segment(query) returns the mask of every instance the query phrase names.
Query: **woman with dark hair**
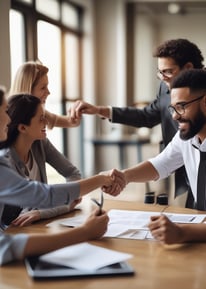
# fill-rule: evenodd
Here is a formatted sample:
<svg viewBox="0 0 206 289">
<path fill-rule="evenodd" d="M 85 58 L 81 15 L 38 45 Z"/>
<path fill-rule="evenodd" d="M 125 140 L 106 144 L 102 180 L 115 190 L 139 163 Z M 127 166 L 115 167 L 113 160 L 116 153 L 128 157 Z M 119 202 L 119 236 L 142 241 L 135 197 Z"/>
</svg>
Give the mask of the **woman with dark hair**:
<svg viewBox="0 0 206 289">
<path fill-rule="evenodd" d="M 46 164 L 47 163 L 52 166 L 55 170 L 69 181 L 80 179 L 80 173 L 76 167 L 71 164 L 49 141 L 46 137 L 46 129 L 47 121 L 45 116 L 45 112 L 40 99 L 34 96 L 27 94 L 17 94 L 9 98 L 7 111 L 11 121 L 8 127 L 8 136 L 6 140 L 0 144 L 1 151 L 1 154 L 7 157 L 12 167 L 22 176 L 26 178 L 47 183 Z M 14 221 L 12 219 L 9 207 L 4 213 L 4 221 L 6 226 L 12 221 L 13 221 L 13 224 L 23 226 L 31 223 L 40 219 L 46 219 L 66 213 L 75 207 L 82 199 L 78 199 L 71 204 L 44 210 L 25 210 L 16 220 L 14 215 Z"/>
</svg>

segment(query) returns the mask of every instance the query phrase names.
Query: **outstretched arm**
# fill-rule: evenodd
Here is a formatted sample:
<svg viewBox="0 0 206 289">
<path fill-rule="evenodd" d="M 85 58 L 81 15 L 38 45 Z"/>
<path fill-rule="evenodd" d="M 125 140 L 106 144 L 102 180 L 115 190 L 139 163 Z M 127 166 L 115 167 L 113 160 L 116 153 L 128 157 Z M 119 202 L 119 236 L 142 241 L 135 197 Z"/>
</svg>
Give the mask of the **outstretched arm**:
<svg viewBox="0 0 206 289">
<path fill-rule="evenodd" d="M 145 182 L 153 180 L 157 180 L 159 177 L 159 175 L 157 171 L 154 167 L 149 161 L 145 161 L 135 166 L 121 171 L 114 168 L 111 172 L 110 170 L 111 175 L 114 179 L 114 183 L 112 186 L 102 187 L 102 189 L 104 192 L 114 196 L 117 196 L 124 188 L 128 183 L 133 182 Z"/>
<path fill-rule="evenodd" d="M 69 112 L 71 119 L 81 118 L 82 114 L 99 115 L 100 117 L 109 118 L 110 116 L 110 111 L 109 107 L 105 106 L 96 106 L 80 100 L 78 100 L 70 107 L 68 112 Z"/>
<path fill-rule="evenodd" d="M 127 169 L 123 170 L 125 177 L 127 183 L 134 182 L 145 182 L 149 181 L 156 180 L 159 178 L 159 175 L 157 171 L 152 164 L 148 161 L 143 161 L 145 162 L 140 163 L 137 165 Z"/>
<path fill-rule="evenodd" d="M 40 220 L 41 219 L 47 219 L 61 215 L 65 214 L 72 211 L 76 206 L 77 205 L 81 202 L 81 198 L 74 200 L 71 204 L 67 205 L 59 206 L 53 208 L 45 209 L 33 209 L 29 211 L 25 212 L 24 212 L 18 216 L 15 220 L 12 221 L 12 225 L 21 227 L 29 225 L 36 221 Z"/>
<path fill-rule="evenodd" d="M 72 119 L 70 115 L 57 115 L 48 111 L 45 112 L 45 113 L 47 120 L 48 124 L 47 124 L 49 129 L 52 129 L 54 127 L 60 127 L 64 128 L 75 127 L 79 126 L 81 122 L 81 118 L 76 117 Z"/>
</svg>

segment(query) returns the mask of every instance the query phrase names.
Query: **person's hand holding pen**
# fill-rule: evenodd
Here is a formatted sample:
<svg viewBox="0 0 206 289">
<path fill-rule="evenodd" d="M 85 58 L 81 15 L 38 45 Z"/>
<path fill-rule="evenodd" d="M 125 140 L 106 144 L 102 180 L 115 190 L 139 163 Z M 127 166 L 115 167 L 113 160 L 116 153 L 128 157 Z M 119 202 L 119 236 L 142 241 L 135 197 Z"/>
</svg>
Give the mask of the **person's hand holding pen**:
<svg viewBox="0 0 206 289">
<path fill-rule="evenodd" d="M 87 235 L 88 239 L 97 239 L 103 236 L 104 234 L 107 230 L 108 222 L 109 222 L 109 218 L 106 212 L 101 208 L 101 213 L 100 215 L 100 210 L 99 208 L 93 211 L 93 212 L 83 225 L 83 226 L 85 229 L 85 234 Z"/>
<path fill-rule="evenodd" d="M 152 216 L 150 222 L 148 226 L 150 230 L 153 237 L 159 241 L 165 244 L 181 243 L 182 239 L 182 231 L 181 226 L 180 224 L 176 224 L 170 221 L 167 216 L 161 213 L 159 216 Z"/>
</svg>

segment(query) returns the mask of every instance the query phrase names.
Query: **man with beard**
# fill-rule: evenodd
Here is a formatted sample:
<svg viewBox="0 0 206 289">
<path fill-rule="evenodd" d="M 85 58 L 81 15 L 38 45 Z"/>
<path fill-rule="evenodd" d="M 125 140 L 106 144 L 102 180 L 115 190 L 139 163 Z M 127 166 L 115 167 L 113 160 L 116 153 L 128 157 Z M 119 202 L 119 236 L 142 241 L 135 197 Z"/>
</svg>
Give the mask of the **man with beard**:
<svg viewBox="0 0 206 289">
<path fill-rule="evenodd" d="M 122 170 L 126 183 L 135 182 L 144 182 L 162 179 L 167 177 L 180 167 L 184 165 L 185 167 L 192 194 L 194 199 L 194 207 L 200 210 L 206 210 L 205 184 L 200 184 L 198 177 L 198 168 L 200 161 L 200 156 L 202 152 L 206 152 L 206 70 L 202 69 L 193 69 L 189 70 L 185 70 L 178 75 L 173 81 L 171 85 L 171 103 L 168 108 L 173 118 L 178 124 L 178 131 L 172 140 L 162 152 L 157 156 L 128 169 Z M 206 161 L 205 159 L 204 170 L 204 175 L 206 174 Z M 204 176 L 200 179 L 202 180 L 206 180 Z M 203 195 L 201 195 L 201 189 L 203 189 Z"/>
</svg>

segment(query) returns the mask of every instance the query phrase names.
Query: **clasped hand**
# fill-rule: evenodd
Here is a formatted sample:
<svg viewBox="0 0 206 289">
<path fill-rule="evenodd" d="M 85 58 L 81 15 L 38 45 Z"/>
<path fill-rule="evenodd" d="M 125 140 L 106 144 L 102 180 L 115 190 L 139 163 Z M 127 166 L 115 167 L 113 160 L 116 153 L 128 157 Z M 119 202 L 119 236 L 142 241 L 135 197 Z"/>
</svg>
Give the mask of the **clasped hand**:
<svg viewBox="0 0 206 289">
<path fill-rule="evenodd" d="M 124 173 L 116 169 L 111 169 L 113 170 L 101 172 L 100 174 L 108 175 L 111 177 L 112 181 L 112 182 L 109 186 L 105 186 L 105 185 L 100 189 L 106 193 L 115 196 L 119 195 L 120 193 L 126 186 L 127 185 L 126 180 Z"/>
</svg>

